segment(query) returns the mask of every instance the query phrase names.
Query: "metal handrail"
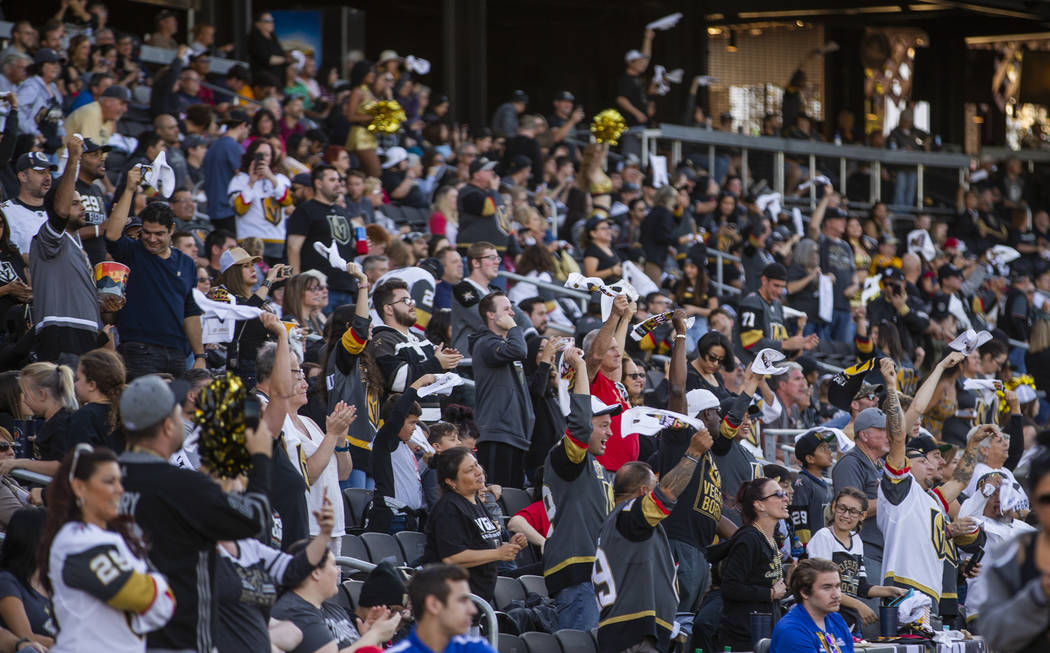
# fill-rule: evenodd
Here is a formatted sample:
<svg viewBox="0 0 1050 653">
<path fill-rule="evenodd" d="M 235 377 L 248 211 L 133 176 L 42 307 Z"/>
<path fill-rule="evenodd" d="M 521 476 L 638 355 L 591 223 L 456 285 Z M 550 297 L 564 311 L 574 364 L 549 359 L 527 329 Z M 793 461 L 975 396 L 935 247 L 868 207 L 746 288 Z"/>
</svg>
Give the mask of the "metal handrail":
<svg viewBox="0 0 1050 653">
<path fill-rule="evenodd" d="M 493 646 L 498 646 L 498 623 L 495 612 L 491 605 L 485 600 L 474 594 L 470 594 L 471 600 L 479 607 L 488 623 L 488 639 Z M 343 556 L 337 556 L 335 559 L 337 565 L 341 567 L 345 567 L 359 571 L 371 572 L 377 565 L 369 562 L 354 558 Z"/>
<path fill-rule="evenodd" d="M 219 86 L 203 80 L 202 79 L 199 83 L 202 87 L 207 88 L 213 91 L 233 96 L 235 100 L 247 102 L 251 104 L 260 105 L 263 103 L 253 98 L 249 98 L 239 95 L 230 89 Z"/>
<path fill-rule="evenodd" d="M 9 474 L 18 480 L 20 480 L 32 484 L 45 486 L 51 483 L 52 477 L 47 475 L 23 469 L 13 469 Z"/>
<path fill-rule="evenodd" d="M 498 275 L 514 281 L 531 284 L 566 296 L 585 301 L 589 301 L 592 294 L 572 288 L 568 288 L 563 285 L 543 281 L 503 270 L 499 270 Z"/>
</svg>

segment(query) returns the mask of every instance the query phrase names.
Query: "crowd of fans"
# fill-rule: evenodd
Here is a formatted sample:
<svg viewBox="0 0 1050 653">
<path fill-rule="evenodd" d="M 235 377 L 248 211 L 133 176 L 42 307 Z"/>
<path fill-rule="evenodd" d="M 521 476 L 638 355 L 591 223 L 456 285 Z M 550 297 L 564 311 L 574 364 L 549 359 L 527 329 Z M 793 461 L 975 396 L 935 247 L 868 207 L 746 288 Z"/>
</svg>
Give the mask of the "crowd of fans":
<svg viewBox="0 0 1050 653">
<path fill-rule="evenodd" d="M 817 206 L 793 215 L 791 198 L 769 198 L 760 162 L 745 167 L 734 150 L 686 155 L 664 180 L 634 154 L 635 132 L 624 133 L 622 146 L 590 142 L 572 91 L 559 92 L 547 116 L 520 90 L 495 109 L 489 128 L 455 124 L 448 98 L 426 88 L 417 67 L 391 50 L 353 63 L 348 81 L 276 40 L 272 13 L 257 14 L 242 65 L 212 74 L 210 58 L 234 54 L 200 22 L 185 36 L 174 13 L 161 11 L 144 40 L 112 27 L 104 3 L 64 0 L 56 17 L 41 27 L 18 21 L 0 58 L 0 104 L 7 112 L 0 145 L 0 498 L 0 650 L 229 651 L 486 651 L 487 643 L 467 635 L 477 612 L 470 593 L 494 604 L 499 576 L 543 575 L 555 629 L 595 631 L 599 651 L 753 650 L 759 637 L 771 637 L 773 650 L 853 651 L 853 639 L 880 637 L 880 606 L 900 604 L 901 629 L 928 641 L 943 628 L 981 633 L 1000 651 L 1041 651 L 1050 618 L 1050 440 L 1040 435 L 1049 417 L 1050 339 L 1050 220 L 1037 177 L 1013 159 L 972 172 L 950 211 L 895 216 L 883 203 L 859 208 L 816 171 L 791 163 L 793 179 L 817 184 Z M 385 562 L 370 572 L 352 611 L 335 601 L 342 573 L 335 560 L 359 531 L 426 534 L 422 555 L 403 570 Z M 655 32 L 648 30 L 608 101 L 635 131 L 654 117 L 662 80 L 646 77 Z M 371 491 L 362 524 L 349 523 L 343 491 Z M 376 129 L 378 106 L 396 100 L 405 114 L 398 130 Z M 502 492 L 528 490 L 534 504 L 504 515 Z M 906 117 L 890 137 L 901 147 L 924 146 Z M 172 51 L 167 66 L 140 60 L 142 43 Z M 592 294 L 584 304 L 556 288 L 567 283 Z M 229 414 L 214 407 L 225 390 L 236 397 Z M 898 175 L 902 205 L 915 193 Z M 808 116 L 793 111 L 795 128 L 808 130 Z M 692 103 L 686 123 L 706 122 Z"/>
</svg>

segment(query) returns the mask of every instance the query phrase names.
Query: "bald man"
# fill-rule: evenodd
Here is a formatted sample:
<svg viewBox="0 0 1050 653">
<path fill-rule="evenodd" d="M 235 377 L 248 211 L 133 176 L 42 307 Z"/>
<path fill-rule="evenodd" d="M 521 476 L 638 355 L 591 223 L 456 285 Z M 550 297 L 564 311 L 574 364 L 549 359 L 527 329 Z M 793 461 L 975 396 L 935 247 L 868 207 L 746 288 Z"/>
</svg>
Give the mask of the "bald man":
<svg viewBox="0 0 1050 653">
<path fill-rule="evenodd" d="M 189 181 L 189 172 L 188 165 L 180 144 L 180 134 L 178 122 L 171 114 L 159 114 L 153 121 L 154 130 L 163 139 L 167 163 L 174 171 L 176 182 L 176 188 L 186 188 Z"/>
</svg>

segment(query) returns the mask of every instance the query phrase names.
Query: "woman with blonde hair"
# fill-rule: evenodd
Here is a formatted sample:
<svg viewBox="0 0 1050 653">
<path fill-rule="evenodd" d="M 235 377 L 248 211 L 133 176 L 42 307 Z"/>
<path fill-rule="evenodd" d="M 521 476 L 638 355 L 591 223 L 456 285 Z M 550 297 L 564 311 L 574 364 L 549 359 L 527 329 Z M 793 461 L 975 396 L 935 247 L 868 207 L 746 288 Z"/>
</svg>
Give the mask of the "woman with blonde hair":
<svg viewBox="0 0 1050 653">
<path fill-rule="evenodd" d="M 8 474 L 12 469 L 19 468 L 51 476 L 55 474 L 65 453 L 71 448 L 68 441 L 70 434 L 70 419 L 78 407 L 75 395 L 75 384 L 73 371 L 69 367 L 48 362 L 35 362 L 23 368 L 20 379 L 24 404 L 34 417 L 42 417 L 45 421 L 39 430 L 33 443 L 32 459 L 0 460 L 0 474 Z"/>
<path fill-rule="evenodd" d="M 435 193 L 432 205 L 432 213 L 428 222 L 428 228 L 432 234 L 445 236 L 454 247 L 459 226 L 457 201 L 458 197 L 458 189 L 452 185 L 446 185 L 439 188 Z"/>
<path fill-rule="evenodd" d="M 1035 381 L 1036 389 L 1050 393 L 1050 318 L 1044 316 L 1034 320 L 1028 342 L 1029 346 L 1025 354 L 1025 368 Z M 1041 399 L 1041 403 L 1046 401 Z"/>
</svg>

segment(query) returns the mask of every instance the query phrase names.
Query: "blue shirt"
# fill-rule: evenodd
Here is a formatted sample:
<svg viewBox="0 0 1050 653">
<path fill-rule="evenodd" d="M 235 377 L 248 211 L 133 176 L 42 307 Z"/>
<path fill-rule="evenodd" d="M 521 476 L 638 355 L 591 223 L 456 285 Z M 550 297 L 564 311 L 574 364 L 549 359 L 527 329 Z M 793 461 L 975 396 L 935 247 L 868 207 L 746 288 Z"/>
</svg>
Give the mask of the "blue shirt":
<svg viewBox="0 0 1050 653">
<path fill-rule="evenodd" d="M 770 653 L 854 653 L 853 639 L 845 620 L 837 613 L 830 613 L 825 618 L 826 631 L 819 629 L 803 606 L 797 603 L 775 626 L 772 637 Z"/>
<path fill-rule="evenodd" d="M 76 95 L 68 111 L 67 116 L 76 110 L 94 101 L 95 99 L 89 89 L 85 89 Z"/>
<path fill-rule="evenodd" d="M 435 289 L 433 304 L 434 310 L 443 309 L 451 309 L 452 291 L 453 285 L 443 280 L 438 280 Z"/>
<path fill-rule="evenodd" d="M 107 249 L 114 259 L 130 268 L 126 292 L 127 304 L 119 314 L 118 328 L 122 342 L 147 343 L 187 351 L 188 342 L 184 330 L 184 318 L 202 314 L 191 294 L 196 284 L 196 270 L 194 260 L 173 247 L 167 259 L 148 252 L 141 242 L 123 237 L 116 241 L 106 241 Z"/>
<path fill-rule="evenodd" d="M 433 651 L 418 639 L 415 626 L 409 636 L 397 644 L 387 649 L 385 653 L 497 653 L 496 649 L 492 647 L 485 638 L 461 635 L 453 637 L 443 651 Z"/>
<path fill-rule="evenodd" d="M 228 200 L 228 190 L 229 184 L 241 164 L 241 158 L 245 151 L 241 144 L 229 136 L 223 136 L 216 141 L 208 148 L 202 163 L 202 171 L 204 178 L 204 188 L 207 199 L 209 218 L 214 219 L 223 219 L 235 217 L 235 213 Z"/>
</svg>

